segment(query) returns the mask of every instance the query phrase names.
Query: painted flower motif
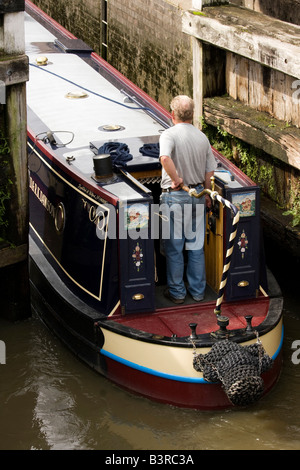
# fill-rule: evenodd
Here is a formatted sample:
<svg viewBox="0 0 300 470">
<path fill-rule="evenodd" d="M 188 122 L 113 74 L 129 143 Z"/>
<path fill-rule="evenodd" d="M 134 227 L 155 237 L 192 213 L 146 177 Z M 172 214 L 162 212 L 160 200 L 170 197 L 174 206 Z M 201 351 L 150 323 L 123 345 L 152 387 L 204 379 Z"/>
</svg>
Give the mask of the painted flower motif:
<svg viewBox="0 0 300 470">
<path fill-rule="evenodd" d="M 243 230 L 239 238 L 238 244 L 242 257 L 243 258 L 244 258 L 245 252 L 248 247 L 248 240 L 244 230 Z"/>
<path fill-rule="evenodd" d="M 140 268 L 142 263 L 143 263 L 143 255 L 142 250 L 139 245 L 139 243 L 138 242 L 133 252 L 132 257 L 135 265 L 137 269 L 138 272 Z"/>
</svg>

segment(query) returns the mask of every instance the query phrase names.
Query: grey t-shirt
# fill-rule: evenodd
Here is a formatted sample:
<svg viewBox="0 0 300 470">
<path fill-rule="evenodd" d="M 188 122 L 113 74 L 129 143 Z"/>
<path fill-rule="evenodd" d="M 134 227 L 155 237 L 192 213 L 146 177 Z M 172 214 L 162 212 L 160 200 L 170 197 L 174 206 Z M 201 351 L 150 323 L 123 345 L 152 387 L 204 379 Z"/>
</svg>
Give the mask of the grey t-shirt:
<svg viewBox="0 0 300 470">
<path fill-rule="evenodd" d="M 205 174 L 215 170 L 217 166 L 209 141 L 203 132 L 198 129 L 193 125 L 188 123 L 179 123 L 164 131 L 160 137 L 160 156 L 168 156 L 173 160 L 179 177 L 183 178 L 183 182 L 187 185 L 201 183 L 205 182 Z M 164 169 L 162 167 L 162 178 L 161 187 L 165 189 L 171 186 L 172 181 Z"/>
</svg>

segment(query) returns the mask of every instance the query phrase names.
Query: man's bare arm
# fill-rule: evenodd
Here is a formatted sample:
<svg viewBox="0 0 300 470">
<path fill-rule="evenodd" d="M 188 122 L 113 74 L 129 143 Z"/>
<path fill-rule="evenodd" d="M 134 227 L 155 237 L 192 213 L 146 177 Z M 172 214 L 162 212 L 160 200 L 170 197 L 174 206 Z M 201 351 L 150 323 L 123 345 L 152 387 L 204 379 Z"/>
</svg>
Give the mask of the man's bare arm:
<svg viewBox="0 0 300 470">
<path fill-rule="evenodd" d="M 174 163 L 170 157 L 166 156 L 161 156 L 160 159 L 162 165 L 164 169 L 171 179 L 172 181 L 172 188 L 175 189 L 180 189 L 180 185 L 184 182 L 182 178 L 178 176 Z"/>
</svg>

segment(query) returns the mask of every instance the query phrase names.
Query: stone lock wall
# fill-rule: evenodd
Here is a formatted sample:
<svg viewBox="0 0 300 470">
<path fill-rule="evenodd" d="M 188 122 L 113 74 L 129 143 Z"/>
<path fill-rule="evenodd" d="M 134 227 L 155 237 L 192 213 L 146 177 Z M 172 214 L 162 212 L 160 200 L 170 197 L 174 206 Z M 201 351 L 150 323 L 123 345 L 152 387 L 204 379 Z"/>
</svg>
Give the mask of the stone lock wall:
<svg viewBox="0 0 300 470">
<path fill-rule="evenodd" d="M 179 5 L 160 0 L 127 0 L 121 3 L 117 0 L 110 0 L 109 33 L 109 48 L 108 61 L 117 68 L 152 97 L 168 109 L 171 97 L 181 93 L 192 95 L 192 53 L 190 39 L 181 33 L 181 9 Z M 128 9 L 124 9 L 124 3 L 128 3 Z"/>
<path fill-rule="evenodd" d="M 34 0 L 33 3 L 73 34 L 84 41 L 97 52 L 99 52 L 100 45 L 101 17 L 101 2 L 98 0 L 71 0 L 66 2 L 65 0 Z"/>
</svg>

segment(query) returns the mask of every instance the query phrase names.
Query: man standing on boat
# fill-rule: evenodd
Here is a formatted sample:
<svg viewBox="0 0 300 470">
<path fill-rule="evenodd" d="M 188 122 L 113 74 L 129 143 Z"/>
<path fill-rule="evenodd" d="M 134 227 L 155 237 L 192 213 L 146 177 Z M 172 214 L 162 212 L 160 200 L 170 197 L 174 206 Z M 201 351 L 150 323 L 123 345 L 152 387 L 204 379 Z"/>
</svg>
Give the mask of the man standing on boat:
<svg viewBox="0 0 300 470">
<path fill-rule="evenodd" d="M 211 183 L 210 179 L 216 167 L 216 163 L 207 137 L 193 125 L 194 101 L 186 95 L 180 95 L 172 99 L 171 106 L 173 126 L 163 132 L 160 138 L 160 160 L 162 165 L 161 200 L 161 206 L 168 207 L 169 225 L 169 236 L 162 236 L 166 261 L 168 287 L 164 295 L 177 304 L 183 303 L 187 293 L 183 278 L 184 274 L 184 249 L 187 249 L 187 265 L 186 274 L 189 293 L 195 301 L 202 301 L 204 297 L 206 283 L 204 249 L 205 213 L 205 203 L 210 206 L 210 199 L 207 194 L 202 198 L 194 198 L 181 188 L 182 184 L 196 189 L 199 194 L 204 188 L 210 188 Z"/>
</svg>

